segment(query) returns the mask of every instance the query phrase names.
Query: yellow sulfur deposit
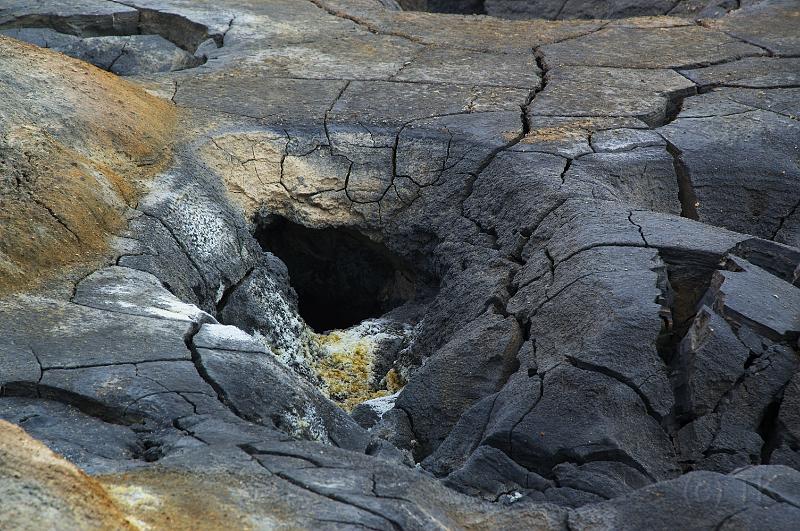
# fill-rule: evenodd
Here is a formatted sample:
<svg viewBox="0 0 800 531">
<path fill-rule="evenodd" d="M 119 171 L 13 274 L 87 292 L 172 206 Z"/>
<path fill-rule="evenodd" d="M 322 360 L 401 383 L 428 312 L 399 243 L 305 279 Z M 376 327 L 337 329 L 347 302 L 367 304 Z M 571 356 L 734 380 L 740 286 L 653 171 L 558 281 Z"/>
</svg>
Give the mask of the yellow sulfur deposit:
<svg viewBox="0 0 800 531">
<path fill-rule="evenodd" d="M 322 380 L 329 397 L 348 412 L 359 403 L 390 394 L 393 390 L 376 390 L 372 378 L 375 344 L 370 338 L 361 336 L 352 329 L 345 331 L 334 331 L 327 335 L 319 335 L 318 339 L 323 356 L 317 363 L 315 369 Z M 396 377 L 390 380 L 396 385 Z M 387 385 L 390 379 L 387 373 Z"/>
</svg>

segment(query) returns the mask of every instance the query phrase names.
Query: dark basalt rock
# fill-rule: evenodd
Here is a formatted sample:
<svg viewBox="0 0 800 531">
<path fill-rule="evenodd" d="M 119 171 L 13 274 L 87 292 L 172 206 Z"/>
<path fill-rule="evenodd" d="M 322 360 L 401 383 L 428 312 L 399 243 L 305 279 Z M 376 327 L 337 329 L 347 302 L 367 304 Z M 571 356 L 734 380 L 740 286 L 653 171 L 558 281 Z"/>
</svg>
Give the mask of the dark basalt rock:
<svg viewBox="0 0 800 531">
<path fill-rule="evenodd" d="M 797 143 L 792 140 L 798 136 L 797 111 L 797 89 L 777 89 L 767 90 L 722 88 L 686 100 L 675 121 L 658 131 L 676 148 L 675 154 L 690 178 L 697 198 L 697 212 L 700 220 L 791 245 L 798 243 L 795 207 L 800 198 L 794 183 L 800 171 L 796 163 Z M 729 161 L 735 152 L 741 161 L 731 168 Z"/>
<path fill-rule="evenodd" d="M 485 13 L 484 0 L 399 0 L 398 3 L 401 8 L 408 10 L 413 10 L 446 13 L 475 14 L 480 14 Z"/>
<path fill-rule="evenodd" d="M 730 0 L 680 0 L 676 2 L 672 0 L 617 0 L 611 1 L 585 0 L 563 0 L 559 1 L 539 0 L 399 0 L 399 5 L 406 10 L 467 14 L 483 14 L 510 19 L 542 19 L 555 20 L 578 19 L 613 19 L 640 16 L 669 15 L 692 17 L 711 17 L 725 15 L 728 11 L 740 7 L 741 2 Z"/>
<path fill-rule="evenodd" d="M 755 486 L 747 479 L 764 475 L 768 476 L 772 467 L 756 467 L 741 480 L 736 474 L 727 476 L 706 472 L 694 472 L 677 479 L 644 488 L 628 495 L 595 505 L 582 508 L 569 516 L 569 526 L 581 529 L 592 527 L 622 529 L 635 529 L 652 522 L 653 511 L 672 514 L 674 524 L 702 528 L 709 528 L 719 524 L 736 528 L 766 527 L 772 529 L 790 529 L 799 516 L 797 506 L 776 499 L 767 492 L 763 491 L 761 485 Z M 796 470 L 786 472 L 796 476 Z"/>
<path fill-rule="evenodd" d="M 796 528 L 800 517 L 800 221 L 796 4 L 790 1 L 552 2 L 497 0 L 458 3 L 367 0 L 50 1 L 5 3 L 0 13 L 0 233 L 0 275 L 19 275 L 40 238 L 57 249 L 82 238 L 73 213 L 51 199 L 66 184 L 82 207 L 85 187 L 116 202 L 91 204 L 84 223 L 100 223 L 113 205 L 121 219 L 107 238 L 63 268 L 55 263 L 35 284 L 0 288 L 0 418 L 16 424 L 89 473 L 129 518 L 157 528 L 242 528 L 254 522 L 275 528 L 484 529 Z M 160 123 L 148 107 L 125 108 L 127 98 L 146 98 L 178 109 L 163 156 L 143 156 L 153 139 L 128 138 L 109 124 Z M 112 177 L 96 182 L 66 167 L 47 166 L 54 154 Z M 0 497 L 0 520 L 31 492 L 18 489 Z M 446 9 L 518 19 L 431 14 Z M 125 164 L 154 170 L 144 179 Z M 108 73 L 53 51 L 96 64 Z M 353 377 L 361 394 L 348 395 Z"/>
</svg>

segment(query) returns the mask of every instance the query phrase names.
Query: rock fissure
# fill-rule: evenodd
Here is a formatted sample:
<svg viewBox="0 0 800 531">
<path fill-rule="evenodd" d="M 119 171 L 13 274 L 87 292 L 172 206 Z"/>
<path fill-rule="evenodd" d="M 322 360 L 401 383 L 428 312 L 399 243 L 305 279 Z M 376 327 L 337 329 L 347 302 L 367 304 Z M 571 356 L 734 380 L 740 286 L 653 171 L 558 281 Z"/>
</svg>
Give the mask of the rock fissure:
<svg viewBox="0 0 800 531">
<path fill-rule="evenodd" d="M 674 169 L 678 179 L 679 200 L 681 207 L 681 216 L 695 220 L 699 219 L 697 208 L 699 204 L 692 181 L 691 175 L 686 165 L 682 159 L 682 152 L 673 144 L 665 139 L 668 153 L 672 156 Z"/>
<path fill-rule="evenodd" d="M 647 395 L 632 381 L 623 375 L 607 367 L 588 363 L 572 356 L 568 356 L 564 359 L 570 364 L 578 369 L 596 372 L 617 380 L 624 384 L 637 394 L 648 414 L 661 426 L 664 418 L 654 410 Z"/>
<path fill-rule="evenodd" d="M 196 346 L 193 344 L 193 338 L 200 332 L 200 327 L 195 326 L 192 331 L 187 334 L 185 340 L 186 346 L 191 354 L 191 360 L 194 365 L 196 370 L 199 375 L 215 392 L 218 400 L 235 415 L 245 421 L 249 421 L 231 402 L 227 396 L 225 390 L 209 375 L 207 370 L 204 365 Z"/>
<path fill-rule="evenodd" d="M 0 9 L 0 86 L 5 127 L 0 137 L 0 279 L 23 275 L 32 256 L 53 271 L 46 283 L 4 291 L 0 319 L 0 417 L 17 424 L 89 473 L 130 519 L 150 527 L 227 528 L 256 520 L 275 527 L 456 528 L 652 527 L 654 519 L 675 528 L 753 527 L 754 522 L 794 522 L 798 455 L 797 279 L 799 268 L 795 151 L 798 41 L 784 0 L 665 2 L 599 8 L 583 0 L 550 3 L 519 0 L 514 20 L 402 12 L 389 0 L 222 0 L 73 3 L 44 0 Z M 77 272 L 49 262 L 48 248 L 73 254 L 94 241 L 83 225 L 103 226 L 108 254 Z M 74 55 L 126 79 L 41 48 L 17 44 L 13 36 L 58 50 L 75 45 Z M 507 0 L 485 0 L 479 8 L 496 15 Z M 177 128 L 152 134 L 173 111 Z M 158 509 L 141 510 L 143 491 Z M 741 477 L 763 486 L 746 492 Z"/>
</svg>

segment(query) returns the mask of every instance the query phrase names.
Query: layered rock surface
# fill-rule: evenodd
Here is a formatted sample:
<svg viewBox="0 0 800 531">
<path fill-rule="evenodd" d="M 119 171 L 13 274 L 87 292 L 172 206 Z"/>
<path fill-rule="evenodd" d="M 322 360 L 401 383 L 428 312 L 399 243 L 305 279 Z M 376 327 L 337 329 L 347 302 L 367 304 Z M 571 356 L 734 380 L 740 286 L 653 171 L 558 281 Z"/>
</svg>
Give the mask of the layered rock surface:
<svg viewBox="0 0 800 531">
<path fill-rule="evenodd" d="M 74 2 L 49 0 L 0 5 L 1 188 L 0 233 L 0 416 L 65 457 L 44 477 L 34 471 L 45 449 L 5 423 L 0 434 L 4 493 L 0 509 L 22 528 L 28 510 L 43 522 L 103 527 L 430 529 L 434 528 L 795 528 L 800 516 L 800 357 L 800 185 L 797 2 L 743 2 L 702 16 L 622 18 L 588 9 L 585 20 L 509 20 L 403 11 L 378 0 L 272 0 L 263 2 L 152 0 Z M 76 489 L 93 493 L 102 510 L 70 495 Z M 303 303 L 316 295 L 313 316 Z"/>
</svg>

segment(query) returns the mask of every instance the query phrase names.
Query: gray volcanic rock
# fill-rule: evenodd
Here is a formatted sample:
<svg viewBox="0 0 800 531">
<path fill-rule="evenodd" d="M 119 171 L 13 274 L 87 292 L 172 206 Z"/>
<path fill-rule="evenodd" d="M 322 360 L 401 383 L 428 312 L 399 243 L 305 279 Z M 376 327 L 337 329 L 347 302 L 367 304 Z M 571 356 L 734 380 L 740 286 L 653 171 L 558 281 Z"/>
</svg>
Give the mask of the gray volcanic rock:
<svg viewBox="0 0 800 531">
<path fill-rule="evenodd" d="M 232 323 L 248 333 L 255 334 L 276 355 L 296 372 L 313 382 L 319 383 L 315 373 L 309 366 L 318 355 L 318 347 L 311 336 L 312 332 L 297 314 L 297 295 L 290 285 L 288 273 L 285 265 L 276 257 L 266 252 L 261 262 L 256 266 L 236 285 L 229 290 L 218 303 L 219 314 L 224 323 Z"/>
<path fill-rule="evenodd" d="M 796 56 L 800 49 L 800 39 L 797 35 L 795 21 L 797 14 L 797 4 L 792 0 L 772 0 L 764 2 L 749 2 L 740 9 L 721 19 L 707 22 L 708 25 L 724 31 L 746 42 L 752 43 L 769 51 L 770 55 L 783 56 Z"/>
<path fill-rule="evenodd" d="M 44 28 L 25 28 L 0 31 L 1 34 L 61 52 L 72 57 L 86 61 L 118 75 L 127 75 L 179 70 L 195 67 L 202 63 L 203 59 L 192 55 L 159 35 L 106 36 L 81 38 Z"/>
<path fill-rule="evenodd" d="M 496 529 L 797 528 L 800 493 L 800 238 L 796 5 L 790 1 L 569 2 L 506 2 L 506 16 L 527 20 L 403 11 L 387 0 L 142 0 L 78 2 L 5 2 L 0 14 L 0 272 L 0 418 L 15 423 L 93 476 L 51 457 L 50 476 L 37 472 L 44 449 L 9 425 L 0 426 L 1 472 L 16 473 L 28 458 L 35 474 L 4 483 L 0 510 L 14 515 L 63 489 L 41 527 L 58 527 L 60 513 L 92 516 L 69 487 L 90 488 L 112 519 L 152 528 Z M 468 9 L 501 10 L 503 0 L 485 1 Z"/>
<path fill-rule="evenodd" d="M 420 455 L 426 455 L 438 446 L 455 423 L 474 402 L 498 390 L 516 365 L 515 355 L 521 343 L 521 331 L 516 320 L 489 313 L 482 316 L 462 329 L 455 339 L 440 348 L 434 357 L 428 360 L 416 374 L 413 382 L 406 386 L 398 398 L 396 406 L 408 414 L 411 424 L 425 436 L 418 441 Z"/>
<path fill-rule="evenodd" d="M 83 413 L 77 408 L 59 402 L 27 398 L 4 398 L 0 403 L 0 418 L 21 426 L 30 434 L 89 473 L 100 473 L 117 469 L 127 461 L 135 467 L 138 458 L 144 451 L 143 442 L 130 427 L 106 422 Z"/>
<path fill-rule="evenodd" d="M 628 151 L 617 153 L 590 153 L 575 161 L 564 175 L 564 185 L 577 192 L 592 196 L 601 200 L 625 202 L 635 208 L 649 211 L 679 214 L 681 209 L 678 197 L 679 188 L 672 157 L 662 148 L 635 148 Z"/>
<path fill-rule="evenodd" d="M 487 14 L 510 19 L 542 18 L 552 20 L 605 18 L 610 19 L 641 16 L 666 15 L 705 17 L 722 15 L 739 6 L 739 3 L 728 0 L 681 0 L 677 2 L 670 0 L 616 0 L 610 1 L 578 0 L 549 1 L 545 0 L 485 0 L 484 5 Z"/>
<path fill-rule="evenodd" d="M 648 147 L 663 146 L 665 143 L 662 137 L 649 130 L 637 129 L 623 129 L 600 130 L 591 136 L 592 148 L 597 152 L 613 152 L 630 151 L 637 148 Z"/>
<path fill-rule="evenodd" d="M 223 402 L 239 416 L 255 424 L 272 425 L 296 437 L 324 442 L 356 451 L 363 451 L 366 446 L 366 436 L 356 423 L 308 384 L 304 382 L 278 361 L 259 344 L 237 328 L 218 325 L 204 325 L 192 340 L 199 370 L 212 385 Z"/>
<path fill-rule="evenodd" d="M 775 423 L 787 387 L 798 366 L 794 333 L 785 334 L 784 327 L 771 320 L 774 316 L 785 312 L 781 296 L 792 298 L 797 288 L 738 258 L 730 257 L 727 267 L 739 272 L 716 271 L 711 279 L 709 289 L 702 302 L 710 306 L 701 309 L 685 339 L 676 362 L 680 383 L 676 390 L 681 406 L 681 413 L 691 419 L 676 434 L 683 461 L 699 468 L 725 470 L 757 460 L 769 462 L 773 450 L 781 444 L 781 427 Z M 746 299 L 755 308 L 762 304 L 758 319 L 753 322 L 731 310 Z M 796 304 L 788 302 L 790 309 L 785 318 L 793 323 Z M 769 278 L 771 286 L 759 285 Z M 777 293 L 776 287 L 789 291 Z M 734 281 L 727 284 L 729 274 Z"/>
<path fill-rule="evenodd" d="M 730 322 L 753 329 L 761 336 L 778 341 L 794 342 L 800 335 L 800 289 L 737 257 L 730 257 L 725 264 L 729 271 L 718 271 L 712 279 L 707 301 Z"/>
<path fill-rule="evenodd" d="M 398 3 L 403 9 L 435 12 L 473 14 L 483 12 L 483 0 L 400 0 Z"/>
<path fill-rule="evenodd" d="M 102 0 L 98 0 L 85 4 L 78 2 L 62 1 L 39 1 L 34 9 L 24 2 L 12 2 L 0 9 L 0 33 L 72 56 L 119 75 L 128 75 L 179 70 L 196 67 L 206 60 L 202 54 L 192 55 L 210 37 L 213 44 L 222 45 L 222 35 L 213 33 L 213 25 L 205 21 L 195 22 L 177 13 L 166 13 L 156 10 L 140 10 L 135 7 Z"/>
<path fill-rule="evenodd" d="M 30 297 L 13 303 L 6 303 L 0 311 L 0 318 L 6 331 L 5 347 L 17 352 L 32 352 L 43 371 L 52 368 L 72 368 L 90 366 L 106 363 L 132 363 L 169 360 L 189 360 L 190 356 L 182 338 L 192 330 L 192 323 L 183 318 L 170 319 L 95 309 L 77 304 L 38 297 Z M 115 341 L 110 343 L 105 340 L 109 336 L 115 337 Z M 34 337 L 29 334 L 32 330 L 38 331 Z M 2 381 L 11 381 L 4 374 Z"/>
<path fill-rule="evenodd" d="M 571 67 L 554 67 L 549 70 L 546 78 L 547 86 L 536 98 L 530 108 L 531 116 L 581 116 L 635 117 L 650 125 L 665 121 L 671 100 L 684 97 L 695 92 L 694 84 L 672 70 L 619 68 L 614 64 L 614 68 L 577 66 Z"/>
<path fill-rule="evenodd" d="M 744 88 L 776 88 L 800 84 L 800 58 L 752 57 L 699 69 L 682 70 L 681 74 L 687 77 L 697 84 L 699 90 L 704 90 L 720 86 Z"/>
<path fill-rule="evenodd" d="M 155 276 L 140 270 L 117 266 L 112 266 L 97 271 L 89 275 L 76 286 L 72 302 L 84 306 L 117 313 L 199 323 L 216 321 L 212 316 L 193 305 L 185 303 L 173 295 Z"/>
<path fill-rule="evenodd" d="M 701 221 L 789 244 L 798 244 L 796 208 L 800 193 L 794 185 L 800 170 L 796 162 L 799 148 L 795 140 L 800 132 L 797 122 L 797 89 L 756 90 L 732 88 L 724 88 L 686 100 L 676 120 L 658 130 L 674 147 L 674 152 L 693 188 L 696 199 L 696 211 Z M 739 162 L 733 166 L 728 163 L 735 152 Z"/>
<path fill-rule="evenodd" d="M 86 38 L 58 50 L 66 54 L 88 62 L 119 75 L 127 75 L 179 70 L 198 66 L 203 60 L 179 48 L 159 35 L 133 35 L 121 37 L 100 37 Z"/>
<path fill-rule="evenodd" d="M 720 31 L 711 31 L 692 25 L 678 25 L 666 31 L 656 31 L 647 27 L 620 24 L 611 26 L 575 39 L 545 45 L 540 49 L 551 67 L 567 65 L 630 68 L 688 68 L 701 67 L 746 57 L 767 55 L 763 49 L 732 37 Z M 636 42 L 636 47 L 628 46 L 630 42 Z"/>
<path fill-rule="evenodd" d="M 51 1 L 47 0 L 33 4 L 24 0 L 11 0 L 4 3 L 0 16 L 0 25 L 14 27 L 49 27 L 59 32 L 74 35 L 83 33 L 91 35 L 106 34 L 135 34 L 139 18 L 138 10 L 120 3 L 103 0 L 90 0 L 85 2 L 81 0 Z"/>
<path fill-rule="evenodd" d="M 510 19 L 542 19 L 555 20 L 578 19 L 611 19 L 640 16 L 669 15 L 704 17 L 722 16 L 732 9 L 740 7 L 740 3 L 729 0 L 681 0 L 677 2 L 670 0 L 617 0 L 611 1 L 585 0 L 563 0 L 559 1 L 537 0 L 399 0 L 402 9 L 423 11 L 468 14 L 484 14 Z"/>
<path fill-rule="evenodd" d="M 65 48 L 81 41 L 80 37 L 65 33 L 61 33 L 55 30 L 47 28 L 37 28 L 20 28 L 0 30 L 0 34 L 36 45 L 45 48 Z"/>
<path fill-rule="evenodd" d="M 742 367 L 748 362 L 749 351 L 738 339 L 724 319 L 703 305 L 698 312 L 689 331 L 683 339 L 678 354 L 677 363 L 680 368 L 676 378 L 681 397 L 686 403 L 677 404 L 682 410 L 697 415 L 702 415 L 713 412 L 719 402 L 740 376 Z"/>
<path fill-rule="evenodd" d="M 728 476 L 705 472 L 694 472 L 677 479 L 648 487 L 614 500 L 580 509 L 569 517 L 569 526 L 577 529 L 596 528 L 637 529 L 652 522 L 653 513 L 671 514 L 676 525 L 703 528 L 710 528 L 721 525 L 725 528 L 745 528 L 766 526 L 771 529 L 789 529 L 799 516 L 797 506 L 776 500 L 767 493 L 734 475 Z M 703 492 L 701 496 L 693 497 L 690 492 Z"/>
</svg>

